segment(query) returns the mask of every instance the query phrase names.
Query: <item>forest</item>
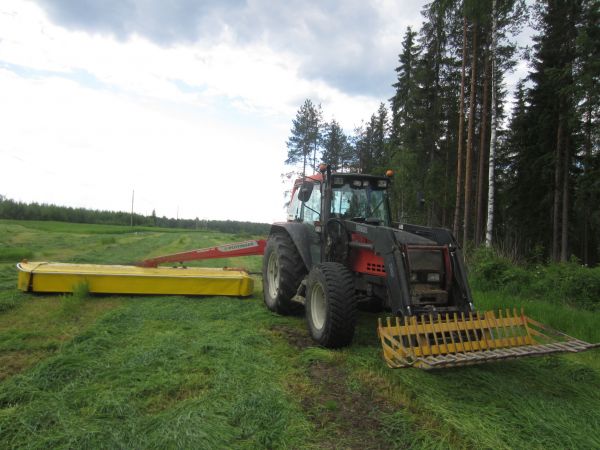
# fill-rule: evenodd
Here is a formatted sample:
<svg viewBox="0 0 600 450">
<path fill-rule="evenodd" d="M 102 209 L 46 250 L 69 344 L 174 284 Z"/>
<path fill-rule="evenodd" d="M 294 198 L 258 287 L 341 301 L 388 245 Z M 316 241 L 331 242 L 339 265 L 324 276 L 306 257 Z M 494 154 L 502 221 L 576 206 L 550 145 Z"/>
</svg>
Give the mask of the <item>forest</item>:
<svg viewBox="0 0 600 450">
<path fill-rule="evenodd" d="M 435 0 L 424 6 L 421 29 L 406 28 L 399 53 L 393 97 L 381 102 L 379 108 L 350 133 L 337 120 L 323 121 L 323 107 L 308 99 L 301 105 L 291 126 L 286 163 L 300 174 L 310 173 L 323 160 L 335 170 L 381 173 L 390 168 L 395 171 L 391 205 L 395 220 L 451 229 L 463 247 L 470 248 L 486 245 L 517 261 L 536 263 L 550 261 L 575 261 L 588 266 L 598 265 L 600 254 L 600 47 L 600 2 L 593 0 L 558 0 L 527 2 L 520 0 Z M 509 91 L 507 81 L 517 64 L 527 62 L 528 74 Z M 532 46 L 522 46 L 518 37 L 525 27 L 534 31 Z"/>
<path fill-rule="evenodd" d="M 0 195 L 0 219 L 55 221 L 65 222 L 110 225 L 115 225 L 187 229 L 192 230 L 213 230 L 228 233 L 241 233 L 253 235 L 266 235 L 270 228 L 270 224 L 243 221 L 194 219 L 167 218 L 166 216 L 158 217 L 154 211 L 148 216 L 135 213 L 130 213 L 119 211 L 111 211 L 95 210 L 84 208 L 77 208 L 47 204 L 18 202 Z"/>
</svg>

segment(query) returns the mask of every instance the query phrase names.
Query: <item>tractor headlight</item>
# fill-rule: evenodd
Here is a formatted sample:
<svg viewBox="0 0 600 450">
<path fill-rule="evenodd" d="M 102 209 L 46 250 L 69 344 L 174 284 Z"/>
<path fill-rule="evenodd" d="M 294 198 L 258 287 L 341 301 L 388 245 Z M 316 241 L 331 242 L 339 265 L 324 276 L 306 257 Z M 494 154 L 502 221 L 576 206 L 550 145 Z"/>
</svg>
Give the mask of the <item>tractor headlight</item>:
<svg viewBox="0 0 600 450">
<path fill-rule="evenodd" d="M 378 180 L 377 185 L 380 188 L 386 188 L 387 186 L 387 181 L 385 180 Z"/>
<path fill-rule="evenodd" d="M 436 282 L 440 282 L 440 274 L 438 273 L 428 273 L 427 276 L 427 282 L 432 283 Z"/>
</svg>

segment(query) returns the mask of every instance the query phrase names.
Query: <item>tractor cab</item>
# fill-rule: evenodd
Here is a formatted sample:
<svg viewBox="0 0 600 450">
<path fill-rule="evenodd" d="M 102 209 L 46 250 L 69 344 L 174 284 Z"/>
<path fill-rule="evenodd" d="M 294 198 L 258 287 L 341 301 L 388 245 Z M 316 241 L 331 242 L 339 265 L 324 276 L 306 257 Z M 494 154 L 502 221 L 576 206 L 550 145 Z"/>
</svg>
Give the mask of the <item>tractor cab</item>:
<svg viewBox="0 0 600 450">
<path fill-rule="evenodd" d="M 330 178 L 331 192 L 329 196 L 325 196 L 325 209 L 329 211 L 329 218 L 338 218 L 358 222 L 363 222 L 375 225 L 391 226 L 391 222 L 387 190 L 390 181 L 385 177 L 354 174 L 332 174 Z"/>
<path fill-rule="evenodd" d="M 389 178 L 367 175 L 344 173 L 333 173 L 326 177 L 319 174 L 297 180 L 292 191 L 292 198 L 288 206 L 288 221 L 292 221 L 308 223 L 324 223 L 333 218 L 374 225 L 391 226 L 391 217 L 387 189 L 390 182 Z"/>
</svg>

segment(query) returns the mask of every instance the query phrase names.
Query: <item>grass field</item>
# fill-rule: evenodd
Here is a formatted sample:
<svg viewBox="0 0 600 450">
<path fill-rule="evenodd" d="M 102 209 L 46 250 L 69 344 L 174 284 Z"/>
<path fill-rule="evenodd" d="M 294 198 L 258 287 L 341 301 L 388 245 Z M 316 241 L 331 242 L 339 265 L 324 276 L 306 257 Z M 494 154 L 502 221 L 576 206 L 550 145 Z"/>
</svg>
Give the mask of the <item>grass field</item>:
<svg viewBox="0 0 600 450">
<path fill-rule="evenodd" d="M 165 253 L 246 239 L 250 237 L 216 233 L 147 229 L 135 230 L 119 227 L 32 222 L 0 221 L 0 448 L 248 448 L 396 448 L 585 449 L 600 448 L 600 350 L 574 355 L 530 359 L 430 372 L 409 369 L 389 370 L 381 358 L 375 327 L 377 314 L 361 313 L 354 346 L 336 352 L 313 346 L 301 318 L 276 316 L 263 308 L 260 278 L 250 299 L 225 298 L 143 297 L 70 295 L 34 295 L 17 292 L 15 263 L 20 259 L 99 263 L 126 263 Z M 559 305 L 474 292 L 479 309 L 523 304 L 531 316 L 583 339 L 600 342 L 600 316 Z M 260 257 L 220 261 L 219 265 L 246 266 L 253 272 L 260 272 Z"/>
</svg>

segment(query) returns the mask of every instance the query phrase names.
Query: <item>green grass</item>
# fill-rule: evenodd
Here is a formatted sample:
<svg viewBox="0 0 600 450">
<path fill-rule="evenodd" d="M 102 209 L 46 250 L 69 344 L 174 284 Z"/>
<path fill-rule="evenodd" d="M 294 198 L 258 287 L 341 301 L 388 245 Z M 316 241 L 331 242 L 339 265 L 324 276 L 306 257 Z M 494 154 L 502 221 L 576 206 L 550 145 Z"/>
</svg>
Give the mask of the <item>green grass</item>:
<svg viewBox="0 0 600 450">
<path fill-rule="evenodd" d="M 413 369 L 388 370 L 382 359 L 375 329 L 377 314 L 361 313 L 354 345 L 335 352 L 312 345 L 301 317 L 279 317 L 264 309 L 258 277 L 254 296 L 248 299 L 220 298 L 92 296 L 83 285 L 72 295 L 29 295 L 17 291 L 15 261 L 0 263 L 0 448 L 427 448 L 551 449 L 600 447 L 600 368 L 598 350 L 573 355 L 536 358 L 430 372 Z M 100 263 L 126 262 L 172 252 L 248 238 L 209 232 L 120 232 L 107 227 L 67 224 L 44 229 L 36 223 L 0 221 L 0 241 L 8 246 L 31 249 L 35 259 Z M 600 318 L 593 312 L 551 302 L 527 300 L 494 292 L 473 292 L 479 309 L 522 306 L 530 316 L 582 339 L 600 342 Z M 258 273 L 261 258 L 235 258 L 230 261 L 209 261 L 207 265 L 245 266 Z"/>
<path fill-rule="evenodd" d="M 54 233 L 80 234 L 78 233 L 95 234 L 125 234 L 133 232 L 154 232 L 158 231 L 162 233 L 181 233 L 181 230 L 170 228 L 164 228 L 136 226 L 132 227 L 128 226 L 93 224 L 75 224 L 66 222 L 48 221 L 39 221 L 17 220 L 0 219 L 0 231 L 3 227 L 12 228 L 16 225 L 29 229 Z M 187 232 L 192 233 L 197 232 L 188 230 Z"/>
</svg>

